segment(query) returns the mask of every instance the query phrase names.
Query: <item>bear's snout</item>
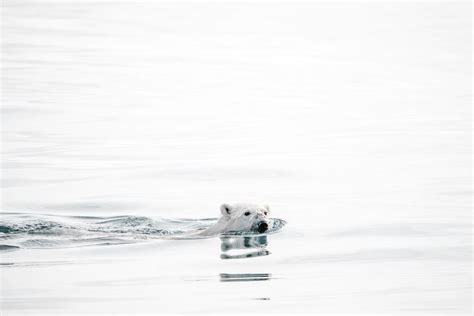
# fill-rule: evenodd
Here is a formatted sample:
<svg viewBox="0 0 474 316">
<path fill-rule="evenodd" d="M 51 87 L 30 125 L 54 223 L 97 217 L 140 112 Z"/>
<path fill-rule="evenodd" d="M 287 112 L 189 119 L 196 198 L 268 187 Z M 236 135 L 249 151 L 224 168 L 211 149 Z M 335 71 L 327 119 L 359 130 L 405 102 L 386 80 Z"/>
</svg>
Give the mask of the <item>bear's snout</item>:
<svg viewBox="0 0 474 316">
<path fill-rule="evenodd" d="M 267 231 L 268 229 L 268 225 L 267 223 L 262 221 L 262 222 L 259 223 L 257 227 L 257 231 L 260 233 L 263 233 Z"/>
</svg>

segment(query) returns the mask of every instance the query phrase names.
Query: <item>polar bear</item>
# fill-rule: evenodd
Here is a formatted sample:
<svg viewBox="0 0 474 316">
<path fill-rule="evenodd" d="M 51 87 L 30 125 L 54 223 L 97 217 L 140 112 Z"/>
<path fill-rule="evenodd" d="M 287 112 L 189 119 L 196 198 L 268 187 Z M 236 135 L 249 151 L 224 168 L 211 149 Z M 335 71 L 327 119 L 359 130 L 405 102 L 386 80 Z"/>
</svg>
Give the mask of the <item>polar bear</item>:
<svg viewBox="0 0 474 316">
<path fill-rule="evenodd" d="M 223 204 L 220 206 L 221 216 L 216 224 L 205 230 L 199 233 L 204 236 L 215 235 L 235 231 L 253 231 L 259 233 L 264 233 L 269 229 L 270 219 L 270 209 L 268 205 L 246 204 L 241 203 L 237 204 Z"/>
</svg>

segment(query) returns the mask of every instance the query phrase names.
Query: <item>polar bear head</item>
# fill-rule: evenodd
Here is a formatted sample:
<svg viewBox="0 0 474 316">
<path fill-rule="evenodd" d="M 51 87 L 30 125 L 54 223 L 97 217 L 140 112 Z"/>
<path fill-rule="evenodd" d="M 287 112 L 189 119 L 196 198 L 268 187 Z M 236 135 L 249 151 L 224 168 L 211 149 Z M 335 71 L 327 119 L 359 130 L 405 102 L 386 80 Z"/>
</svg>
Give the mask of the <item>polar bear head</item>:
<svg viewBox="0 0 474 316">
<path fill-rule="evenodd" d="M 222 231 L 254 231 L 260 233 L 264 233 L 269 229 L 270 209 L 268 205 L 244 204 L 222 204 L 220 208 L 222 215 L 220 222 L 223 224 Z"/>
</svg>

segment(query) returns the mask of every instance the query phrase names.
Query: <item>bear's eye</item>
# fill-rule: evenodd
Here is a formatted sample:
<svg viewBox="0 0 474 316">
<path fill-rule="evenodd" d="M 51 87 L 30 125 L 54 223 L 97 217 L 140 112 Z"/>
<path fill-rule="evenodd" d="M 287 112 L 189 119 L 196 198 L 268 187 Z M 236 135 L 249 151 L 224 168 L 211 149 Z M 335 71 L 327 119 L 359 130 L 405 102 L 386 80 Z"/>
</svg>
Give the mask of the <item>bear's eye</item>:
<svg viewBox="0 0 474 316">
<path fill-rule="evenodd" d="M 249 216 L 250 214 L 249 210 L 248 212 L 247 210 L 244 214 L 245 216 Z"/>
<path fill-rule="evenodd" d="M 266 210 L 264 213 L 265 216 L 269 214 L 268 213 Z"/>
</svg>

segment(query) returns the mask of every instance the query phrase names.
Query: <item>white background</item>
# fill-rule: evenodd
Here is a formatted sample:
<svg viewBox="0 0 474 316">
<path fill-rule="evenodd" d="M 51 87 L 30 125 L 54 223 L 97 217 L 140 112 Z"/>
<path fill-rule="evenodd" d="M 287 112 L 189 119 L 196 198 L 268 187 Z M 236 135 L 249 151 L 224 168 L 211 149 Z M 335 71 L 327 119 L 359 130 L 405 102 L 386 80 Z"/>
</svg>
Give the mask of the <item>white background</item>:
<svg viewBox="0 0 474 316">
<path fill-rule="evenodd" d="M 162 245 L 75 250 L 23 250 L 2 254 L 2 262 L 18 264 L 2 275 L 3 309 L 12 312 L 120 311 L 125 312 L 344 312 L 381 313 L 422 312 L 469 313 L 472 304 L 471 259 L 471 3 L 279 2 L 176 2 L 4 1 L 2 13 L 2 211 L 74 215 L 104 215 L 127 214 L 173 217 L 216 217 L 220 202 L 244 202 L 269 203 L 275 216 L 289 221 L 286 231 L 274 239 L 271 256 L 228 263 L 219 260 L 217 240 Z M 270 272 L 272 281 L 239 283 L 224 288 L 216 279 L 221 272 Z M 117 282 L 125 277 L 139 281 L 106 287 L 93 282 L 102 279 Z M 38 258 L 51 262 L 74 262 L 70 265 L 36 265 Z M 107 264 L 80 265 L 81 260 L 94 262 L 111 259 Z M 187 284 L 186 280 L 201 276 L 208 282 Z M 142 298 L 137 306 L 127 302 L 135 297 Z M 271 298 L 263 302 L 250 299 L 256 296 Z"/>
</svg>

